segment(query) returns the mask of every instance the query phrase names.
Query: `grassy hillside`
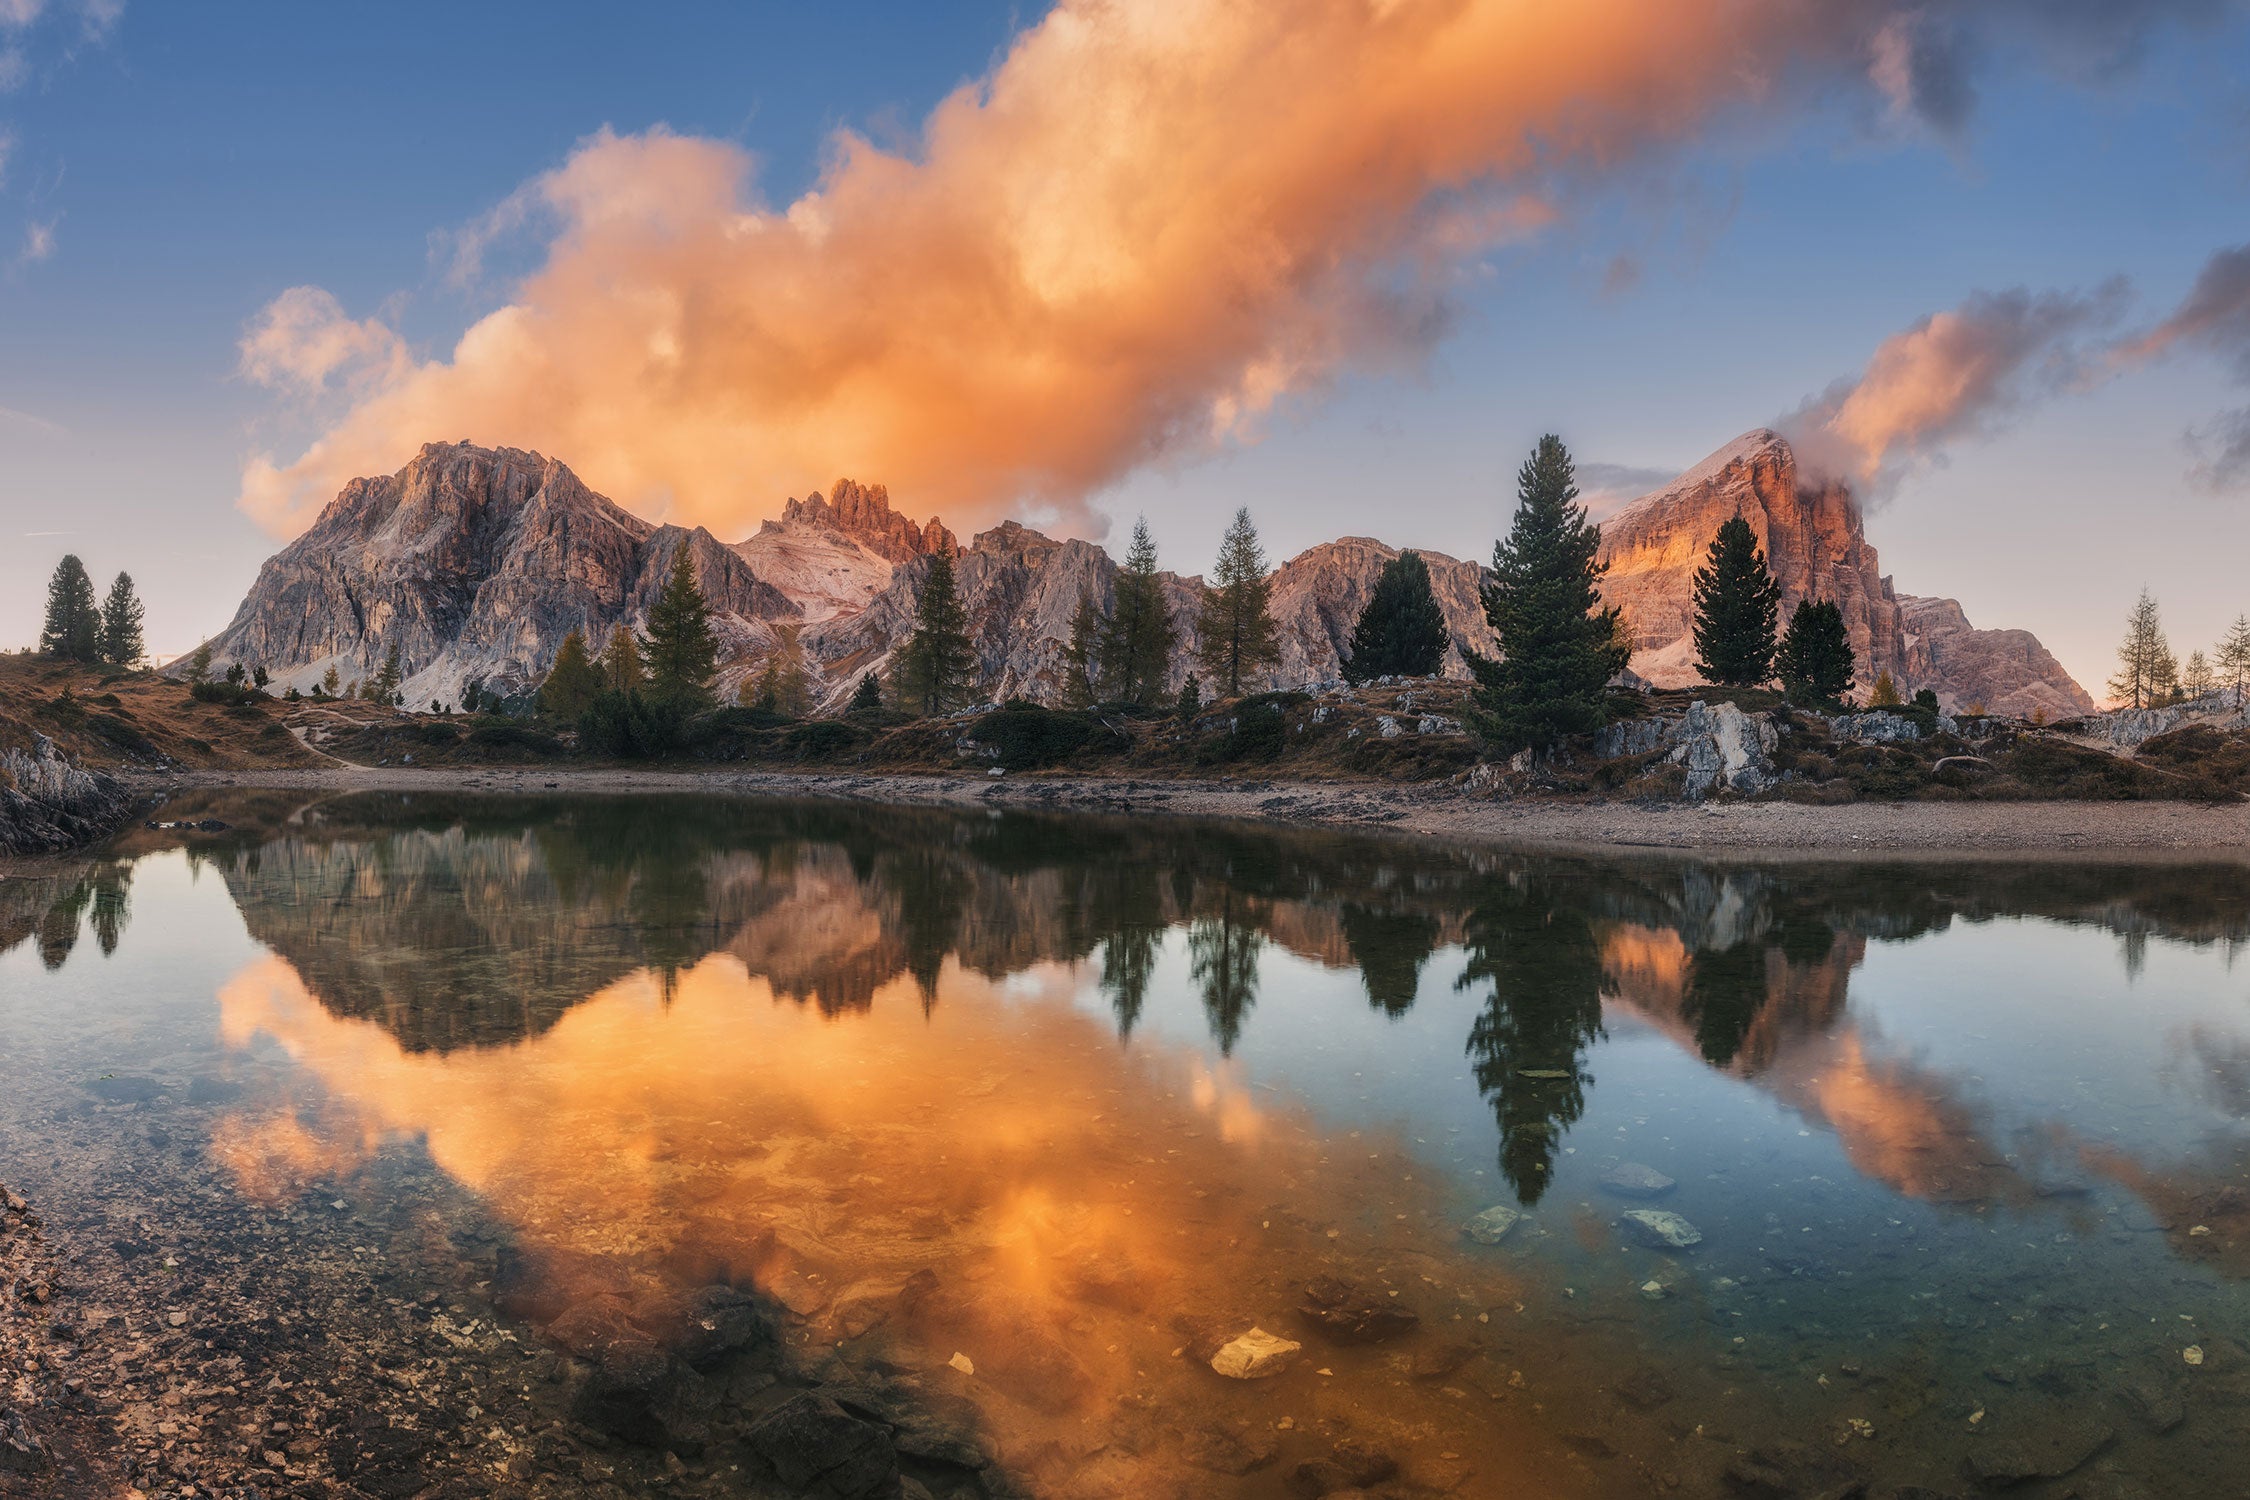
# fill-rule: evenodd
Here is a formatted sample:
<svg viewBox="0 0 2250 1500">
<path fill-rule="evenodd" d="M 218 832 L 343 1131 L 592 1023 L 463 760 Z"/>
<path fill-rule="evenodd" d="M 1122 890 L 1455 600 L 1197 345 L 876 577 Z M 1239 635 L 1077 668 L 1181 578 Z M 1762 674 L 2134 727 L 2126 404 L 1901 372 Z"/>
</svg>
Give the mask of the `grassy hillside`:
<svg viewBox="0 0 2250 1500">
<path fill-rule="evenodd" d="M 322 759 L 303 747 L 282 720 L 280 702 L 227 705 L 195 701 L 183 684 L 152 673 L 89 668 L 22 654 L 0 654 L 0 745 L 27 748 L 39 733 L 49 737 L 76 763 L 94 768 L 155 770 L 174 765 L 196 768 L 238 769 L 318 765 Z"/>
</svg>

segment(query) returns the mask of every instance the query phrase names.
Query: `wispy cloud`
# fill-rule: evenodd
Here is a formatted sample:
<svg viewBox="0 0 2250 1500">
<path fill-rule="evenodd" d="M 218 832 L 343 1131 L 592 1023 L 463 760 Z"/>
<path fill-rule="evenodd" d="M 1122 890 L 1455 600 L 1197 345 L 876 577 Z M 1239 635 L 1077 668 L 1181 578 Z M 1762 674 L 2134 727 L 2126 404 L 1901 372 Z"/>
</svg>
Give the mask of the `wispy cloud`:
<svg viewBox="0 0 2250 1500">
<path fill-rule="evenodd" d="M 49 219 L 44 221 L 34 220 L 27 226 L 23 243 L 16 260 L 18 266 L 41 263 L 51 258 L 56 251 L 56 230 L 60 219 Z"/>
<path fill-rule="evenodd" d="M 30 427 L 48 436 L 55 437 L 68 436 L 67 429 L 60 424 L 31 413 L 12 408 L 0 407 L 0 421 Z"/>
<path fill-rule="evenodd" d="M 45 9 L 45 0 L 0 0 L 0 28 L 25 29 L 36 21 Z"/>
</svg>

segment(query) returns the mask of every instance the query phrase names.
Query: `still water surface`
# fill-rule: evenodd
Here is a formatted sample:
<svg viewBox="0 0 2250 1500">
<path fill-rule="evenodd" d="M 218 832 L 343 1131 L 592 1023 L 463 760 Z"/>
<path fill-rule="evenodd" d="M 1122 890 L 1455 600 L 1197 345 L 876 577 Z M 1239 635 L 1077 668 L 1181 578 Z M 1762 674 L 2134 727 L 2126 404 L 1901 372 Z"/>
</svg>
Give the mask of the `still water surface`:
<svg viewBox="0 0 2250 1500">
<path fill-rule="evenodd" d="M 36 1124 L 58 1110 L 175 1110 L 173 1161 L 217 1169 L 215 1201 L 381 1203 L 434 1170 L 504 1240 L 478 1290 L 538 1323 L 588 1295 L 732 1279 L 788 1307 L 794 1349 L 846 1379 L 887 1371 L 971 1404 L 983 1447 L 1032 1494 L 1287 1495 L 1346 1442 L 1395 1462 L 1393 1492 L 1475 1495 L 1793 1494 L 1866 1480 L 1877 1495 L 2025 1482 L 2033 1495 L 2235 1495 L 2250 1456 L 2250 987 L 2250 871 L 2231 865 L 1715 865 L 1534 856 L 1216 826 L 707 801 L 350 797 L 300 805 L 269 794 L 217 806 L 226 834 L 138 834 L 68 881 L 0 885 L 0 1051 L 18 1085 L 0 1105 L 0 1155 L 64 1217 L 131 1207 L 52 1199 L 102 1192 Z M 1280 1375 L 1234 1382 L 1210 1369 L 1211 1350 L 1253 1325 L 1305 1345 Z M 1339 1340 L 1306 1311 L 1310 1283 L 1364 1311 L 1361 1340 Z M 1657 1248 L 1624 1214 L 1675 1214 L 1701 1241 Z M 1497 1206 L 1526 1216 L 1492 1245 L 1462 1227 Z"/>
</svg>

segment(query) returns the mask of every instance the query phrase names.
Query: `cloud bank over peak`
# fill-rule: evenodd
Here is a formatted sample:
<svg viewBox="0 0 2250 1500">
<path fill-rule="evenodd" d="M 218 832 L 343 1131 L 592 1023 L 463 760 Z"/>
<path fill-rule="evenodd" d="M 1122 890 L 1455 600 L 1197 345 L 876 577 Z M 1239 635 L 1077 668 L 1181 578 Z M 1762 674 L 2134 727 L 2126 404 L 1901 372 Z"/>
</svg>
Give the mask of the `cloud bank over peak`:
<svg viewBox="0 0 2250 1500">
<path fill-rule="evenodd" d="M 240 504 L 276 533 L 297 531 L 352 477 L 393 471 L 433 436 L 531 447 L 568 460 L 596 487 L 638 511 L 738 535 L 796 493 L 842 471 L 883 477 L 895 492 L 971 526 L 1035 506 L 1077 525 L 1086 497 L 1150 460 L 1249 439 L 1276 407 L 1345 371 L 1413 363 L 1446 330 L 1449 291 L 1479 257 L 1563 215 L 1574 187 L 1742 111 L 1788 109 L 1842 81 L 1944 132 L 1967 116 L 1972 66 L 1982 49 L 2027 38 L 2070 58 L 2122 57 L 2149 25 L 2213 11 L 2206 1 L 1676 0 L 1266 0 L 1064 0 L 1016 38 L 992 71 L 943 100 L 907 151 L 843 131 L 815 188 L 781 207 L 758 195 L 751 156 L 735 145 L 667 132 L 597 133 L 453 244 L 456 268 L 473 269 L 487 236 L 536 221 L 552 227 L 544 262 L 440 358 L 417 358 L 382 320 L 357 319 L 316 287 L 287 291 L 244 335 L 243 374 L 276 389 L 345 405 L 296 457 L 259 452 L 246 463 Z M 1934 359 L 1967 358 L 1973 331 L 1934 322 L 1865 396 L 1842 396 L 1832 420 L 1840 444 L 1895 446 L 1908 426 L 1945 427 L 1908 395 Z M 2035 372 L 2036 355 L 1991 354 L 1994 387 Z M 2034 325 L 2067 312 L 2035 304 L 2019 315 Z"/>
</svg>

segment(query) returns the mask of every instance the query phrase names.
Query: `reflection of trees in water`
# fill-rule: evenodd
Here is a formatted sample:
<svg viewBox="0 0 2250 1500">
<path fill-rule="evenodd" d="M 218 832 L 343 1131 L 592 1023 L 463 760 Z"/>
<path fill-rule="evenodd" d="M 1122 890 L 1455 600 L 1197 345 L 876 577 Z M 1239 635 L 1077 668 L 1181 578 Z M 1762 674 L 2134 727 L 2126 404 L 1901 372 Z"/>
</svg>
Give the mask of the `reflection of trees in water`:
<svg viewBox="0 0 2250 1500">
<path fill-rule="evenodd" d="M 47 876 L 0 881 L 0 954 L 33 939 L 42 965 L 50 971 L 61 970 L 89 928 L 102 955 L 116 953 L 131 915 L 130 892 L 132 865 L 123 861 L 107 860 L 73 867 Z"/>
<path fill-rule="evenodd" d="M 1338 923 L 1361 974 L 1371 1004 L 1396 1019 L 1408 1013 L 1416 1000 L 1421 969 L 1438 946 L 1441 929 L 1437 916 L 1426 910 L 1400 906 L 1379 907 L 1345 901 L 1338 910 Z"/>
<path fill-rule="evenodd" d="M 1895 938 L 2013 911 L 2205 943 L 2250 936 L 2250 873 L 2234 867 L 1710 866 L 1457 851 L 1326 831 L 711 799 L 519 799 L 378 794 L 317 801 L 271 837 L 243 828 L 204 845 L 258 936 L 289 958 L 332 1008 L 377 1019 L 413 1048 L 507 1040 L 545 1027 L 576 1002 L 639 967 L 669 974 L 730 949 L 778 995 L 847 1015 L 902 975 L 931 999 L 947 959 L 996 979 L 1041 962 L 1090 962 L 1124 1036 L 1144 1017 L 1166 932 L 1182 928 L 1214 1042 L 1229 1052 L 1239 1043 L 1266 946 L 1360 973 L 1370 1004 L 1395 1017 L 1412 1009 L 1425 964 L 1439 947 L 1462 943 L 1495 995 L 1472 1044 L 1481 1058 L 1530 1057 L 1519 1068 L 1575 1074 L 1577 1053 L 1597 1032 L 1602 950 L 1632 930 L 1677 934 L 1654 970 L 1611 980 L 1612 994 L 1671 1019 L 1712 1064 L 1755 1070 L 1779 1037 L 1831 1024 L 1864 938 Z M 113 948 L 128 911 L 120 874 L 57 887 L 15 927 L 58 964 L 86 926 Z M 1567 1126 L 1584 1090 L 1569 1079 L 1507 1082 L 1488 1077 L 1526 1183 L 1541 1175 L 1534 1123 Z M 10 928 L 0 886 L 0 942 Z"/>
<path fill-rule="evenodd" d="M 1265 941 L 1252 920 L 1249 904 L 1229 888 L 1218 895 L 1216 911 L 1198 918 L 1189 929 L 1188 946 L 1191 975 L 1199 986 L 1210 1031 L 1223 1056 L 1230 1056 L 1240 1039 L 1246 1017 L 1256 1000 L 1259 961 Z"/>
<path fill-rule="evenodd" d="M 1541 875 L 1523 872 L 1484 883 L 1465 924 L 1469 958 L 1458 988 L 1492 985 L 1485 1009 L 1472 1025 L 1466 1048 L 1478 1086 L 1493 1108 L 1499 1131 L 1498 1169 L 1525 1206 L 1537 1202 L 1549 1183 L 1561 1133 L 1582 1116 L 1589 1076 L 1583 1066 L 1583 1051 L 1601 1034 L 1601 955 L 1584 904 Z"/>
</svg>

